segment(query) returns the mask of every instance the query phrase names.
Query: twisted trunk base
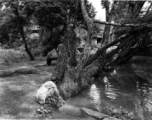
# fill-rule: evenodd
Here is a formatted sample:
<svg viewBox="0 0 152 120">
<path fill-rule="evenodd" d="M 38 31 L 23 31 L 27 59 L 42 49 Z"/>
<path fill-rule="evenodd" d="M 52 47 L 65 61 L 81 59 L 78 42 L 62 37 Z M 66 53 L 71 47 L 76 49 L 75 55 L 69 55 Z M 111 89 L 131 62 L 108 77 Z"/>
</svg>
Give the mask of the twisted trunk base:
<svg viewBox="0 0 152 120">
<path fill-rule="evenodd" d="M 85 88 L 89 86 L 90 86 L 93 81 L 92 75 L 96 72 L 98 67 L 93 64 L 85 68 L 83 68 L 83 67 L 85 60 L 83 60 L 79 61 L 77 65 L 73 67 L 73 66 L 70 65 L 68 61 L 69 61 L 70 57 L 68 57 L 68 55 L 66 51 L 66 48 L 64 44 L 60 44 L 58 48 L 59 48 L 59 56 L 57 62 L 57 64 L 52 77 L 55 83 L 56 83 L 61 96 L 64 98 L 62 99 L 66 99 L 78 94 L 80 92 Z"/>
</svg>

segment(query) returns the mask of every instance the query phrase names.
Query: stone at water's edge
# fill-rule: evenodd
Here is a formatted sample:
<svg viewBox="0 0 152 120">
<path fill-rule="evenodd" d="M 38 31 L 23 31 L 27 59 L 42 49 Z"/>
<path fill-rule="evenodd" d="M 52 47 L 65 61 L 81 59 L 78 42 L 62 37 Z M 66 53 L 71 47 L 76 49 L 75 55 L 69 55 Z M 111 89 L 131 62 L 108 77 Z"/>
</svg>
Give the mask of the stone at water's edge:
<svg viewBox="0 0 152 120">
<path fill-rule="evenodd" d="M 90 116 L 98 119 L 109 118 L 110 116 L 106 114 L 95 111 L 87 108 L 82 108 L 81 110 L 85 113 Z"/>
<path fill-rule="evenodd" d="M 116 118 L 111 117 L 109 118 L 102 119 L 105 120 L 120 120 L 122 119 L 118 119 Z"/>
<path fill-rule="evenodd" d="M 78 117 L 83 116 L 82 113 L 81 108 L 74 106 L 66 103 L 61 107 L 60 106 L 59 111 L 66 114 L 74 116 L 80 116 Z"/>
<path fill-rule="evenodd" d="M 48 81 L 43 84 L 41 86 L 38 90 L 36 94 L 36 98 L 38 103 L 43 104 L 44 104 L 46 100 L 49 96 L 51 97 L 55 96 L 53 95 L 59 96 L 59 92 L 56 85 L 53 81 Z"/>
<path fill-rule="evenodd" d="M 82 108 L 81 110 L 88 115 L 96 119 L 110 120 L 119 120 L 121 119 L 114 118 L 109 116 L 109 115 L 95 111 L 87 108 Z"/>
</svg>

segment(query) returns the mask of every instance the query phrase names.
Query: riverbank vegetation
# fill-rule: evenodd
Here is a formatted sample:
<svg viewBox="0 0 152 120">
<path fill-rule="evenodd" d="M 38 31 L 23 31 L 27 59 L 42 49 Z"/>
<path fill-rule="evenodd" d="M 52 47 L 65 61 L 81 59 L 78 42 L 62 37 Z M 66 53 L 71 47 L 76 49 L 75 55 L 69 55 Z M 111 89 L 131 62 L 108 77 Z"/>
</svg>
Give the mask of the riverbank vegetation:
<svg viewBox="0 0 152 120">
<path fill-rule="evenodd" d="M 61 96 L 65 100 L 75 95 L 76 95 L 84 89 L 92 84 L 95 78 L 99 77 L 104 72 L 111 71 L 118 65 L 127 63 L 134 55 L 148 56 L 152 56 L 152 52 L 151 43 L 152 45 L 151 32 L 152 28 L 151 21 L 152 19 L 151 2 L 147 1 L 120 1 L 114 0 L 111 2 L 107 0 L 101 0 L 101 6 L 105 9 L 106 17 L 106 21 L 95 20 L 96 10 L 87 0 L 79 0 L 75 1 L 69 0 L 8 0 L 0 0 L 1 7 L 0 14 L 0 42 L 2 49 L 0 49 L 0 59 L 7 64 L 13 64 L 13 62 L 19 62 L 28 58 L 32 61 L 36 60 L 39 57 L 48 57 L 48 53 L 54 50 L 56 53 L 52 52 L 49 61 L 57 59 L 55 68 L 50 79 L 56 83 Z M 101 40 L 97 42 L 96 36 L 101 35 Z M 83 52 L 78 51 L 78 48 L 82 48 Z"/>
</svg>

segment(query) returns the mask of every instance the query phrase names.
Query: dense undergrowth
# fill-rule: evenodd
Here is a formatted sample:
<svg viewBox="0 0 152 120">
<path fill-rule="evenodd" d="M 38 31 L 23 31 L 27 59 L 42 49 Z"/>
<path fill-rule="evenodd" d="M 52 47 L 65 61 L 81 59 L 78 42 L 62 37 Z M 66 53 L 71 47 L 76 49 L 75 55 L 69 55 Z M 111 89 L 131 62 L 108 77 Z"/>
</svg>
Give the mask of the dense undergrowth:
<svg viewBox="0 0 152 120">
<path fill-rule="evenodd" d="M 16 49 L 10 49 L 0 48 L 0 64 L 11 65 L 11 64 L 16 63 L 27 61 L 29 60 L 29 56 L 27 54 L 24 49 L 20 48 Z M 35 58 L 36 57 L 40 57 L 41 55 L 41 49 L 39 48 L 35 49 L 33 49 L 32 52 Z"/>
<path fill-rule="evenodd" d="M 28 58 L 27 54 L 23 51 L 19 50 L 11 49 L 4 49 L 0 48 L 0 59 L 1 63 L 8 65 L 13 64 L 11 63 L 16 63 L 27 60 Z"/>
</svg>

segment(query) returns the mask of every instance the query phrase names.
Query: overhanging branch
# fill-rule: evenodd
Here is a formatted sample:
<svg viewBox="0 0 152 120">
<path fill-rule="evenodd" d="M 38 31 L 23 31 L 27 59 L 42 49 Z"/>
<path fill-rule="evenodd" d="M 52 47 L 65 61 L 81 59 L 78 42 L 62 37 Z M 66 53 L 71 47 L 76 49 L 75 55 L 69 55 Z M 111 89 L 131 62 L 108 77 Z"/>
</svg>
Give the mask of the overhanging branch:
<svg viewBox="0 0 152 120">
<path fill-rule="evenodd" d="M 152 24 L 148 24 L 142 23 L 144 24 L 140 23 L 142 24 L 126 24 L 114 23 L 106 22 L 98 20 L 91 20 L 95 23 L 107 25 L 117 26 L 122 27 L 148 27 L 152 26 Z"/>
<path fill-rule="evenodd" d="M 93 55 L 95 56 L 93 56 L 85 62 L 84 66 L 82 67 L 84 68 L 93 63 L 106 49 L 122 41 L 123 39 L 123 41 L 127 41 L 133 39 L 134 37 L 138 37 L 143 34 L 151 31 L 151 29 L 145 29 L 147 30 L 143 30 L 130 36 L 125 35 L 123 36 L 122 36 L 116 40 L 101 48 Z M 112 55 L 117 53 L 123 46 L 120 46 L 120 47 L 114 50 L 114 53 L 113 51 L 108 54 L 107 57 L 113 56 Z"/>
<path fill-rule="evenodd" d="M 122 40 L 122 38 L 126 37 L 124 36 L 120 37 L 120 38 L 116 40 L 101 48 L 96 52 L 94 56 L 87 60 L 83 67 L 84 68 L 93 63 L 105 50 L 110 47 L 118 43 Z"/>
</svg>

